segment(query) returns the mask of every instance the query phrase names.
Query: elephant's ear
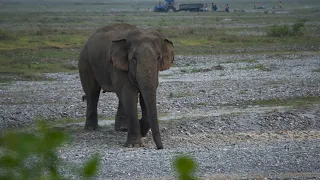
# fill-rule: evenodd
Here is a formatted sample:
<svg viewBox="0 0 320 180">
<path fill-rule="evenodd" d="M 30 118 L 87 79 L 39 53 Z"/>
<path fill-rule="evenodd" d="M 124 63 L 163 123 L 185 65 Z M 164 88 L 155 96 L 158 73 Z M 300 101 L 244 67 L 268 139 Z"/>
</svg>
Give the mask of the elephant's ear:
<svg viewBox="0 0 320 180">
<path fill-rule="evenodd" d="M 162 71 L 170 68 L 172 63 L 174 62 L 174 49 L 173 44 L 170 40 L 166 39 L 164 39 L 164 44 L 162 53 L 162 58 L 160 62 L 160 71 Z"/>
<path fill-rule="evenodd" d="M 128 71 L 128 51 L 126 41 L 127 40 L 124 39 L 120 40 L 112 41 L 111 52 L 110 51 L 111 60 L 113 64 L 114 67 L 125 71 Z"/>
</svg>

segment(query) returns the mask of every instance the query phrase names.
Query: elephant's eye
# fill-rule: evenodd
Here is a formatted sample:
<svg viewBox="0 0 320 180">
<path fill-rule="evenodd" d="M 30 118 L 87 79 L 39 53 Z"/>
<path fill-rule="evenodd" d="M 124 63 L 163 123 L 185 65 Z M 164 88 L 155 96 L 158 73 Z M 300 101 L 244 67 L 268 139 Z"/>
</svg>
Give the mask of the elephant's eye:
<svg viewBox="0 0 320 180">
<path fill-rule="evenodd" d="M 157 57 L 157 61 L 160 61 L 161 60 L 161 56 L 160 55 Z"/>
</svg>

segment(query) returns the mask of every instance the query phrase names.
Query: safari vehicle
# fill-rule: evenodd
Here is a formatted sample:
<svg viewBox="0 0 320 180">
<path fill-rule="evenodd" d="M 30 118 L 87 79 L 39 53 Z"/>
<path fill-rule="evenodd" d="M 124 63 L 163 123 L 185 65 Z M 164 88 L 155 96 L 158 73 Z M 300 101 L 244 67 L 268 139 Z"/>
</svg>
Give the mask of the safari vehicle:
<svg viewBox="0 0 320 180">
<path fill-rule="evenodd" d="M 205 7 L 205 3 L 186 3 L 182 4 L 179 4 L 179 10 L 177 11 L 184 11 L 197 12 L 201 12 L 199 11 L 203 12 L 206 11 Z"/>
<path fill-rule="evenodd" d="M 153 10 L 155 12 L 167 12 L 171 10 L 174 11 L 176 11 L 176 6 L 175 8 L 174 0 L 165 0 L 166 2 L 167 3 L 162 5 L 159 0 L 159 5 L 155 6 Z"/>
<path fill-rule="evenodd" d="M 176 5 L 174 1 L 175 0 L 165 0 L 166 2 L 165 4 L 161 4 L 160 0 L 159 3 L 159 5 L 155 6 L 153 10 L 155 12 L 162 12 L 175 11 L 173 12 L 183 11 L 196 12 L 207 11 L 206 6 L 205 8 L 205 3 L 185 3 Z"/>
</svg>

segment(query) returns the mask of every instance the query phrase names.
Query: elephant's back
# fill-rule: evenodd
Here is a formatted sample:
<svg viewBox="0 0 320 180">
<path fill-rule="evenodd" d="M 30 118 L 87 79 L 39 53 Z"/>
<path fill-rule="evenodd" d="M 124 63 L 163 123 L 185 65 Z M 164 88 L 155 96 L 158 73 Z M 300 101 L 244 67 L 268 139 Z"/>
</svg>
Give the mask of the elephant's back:
<svg viewBox="0 0 320 180">
<path fill-rule="evenodd" d="M 96 32 L 103 32 L 116 31 L 120 31 L 131 30 L 137 28 L 135 25 L 133 25 L 125 23 L 118 23 L 120 24 L 115 24 L 107 26 L 104 27 L 97 30 Z"/>
<path fill-rule="evenodd" d="M 87 58 L 88 62 L 90 62 L 90 64 L 92 64 L 96 63 L 101 65 L 104 64 L 104 66 L 108 66 L 109 64 L 109 60 L 111 59 L 107 58 L 110 56 L 110 50 L 112 42 L 112 36 L 105 32 L 97 32 L 92 35 L 89 38 L 85 44 L 83 49 L 84 53 Z"/>
<path fill-rule="evenodd" d="M 83 51 L 84 56 L 91 57 L 87 59 L 89 60 L 87 61 L 99 61 L 102 59 L 106 60 L 107 66 L 109 66 L 110 62 L 109 64 L 110 59 L 108 58 L 110 55 L 110 50 L 112 43 L 112 41 L 116 40 L 125 39 L 130 31 L 137 28 L 136 26 L 124 23 L 118 24 L 110 25 L 99 29 L 89 37 L 84 46 Z"/>
<path fill-rule="evenodd" d="M 100 40 L 104 40 L 106 43 L 106 40 L 112 41 L 115 40 L 125 39 L 129 32 L 137 28 L 135 25 L 133 25 L 125 23 L 118 23 L 120 24 L 115 24 L 106 26 L 98 29 L 89 37 L 86 43 L 87 44 L 91 42 L 95 42 Z"/>
<path fill-rule="evenodd" d="M 130 31 L 131 31 L 137 28 L 135 25 L 128 24 L 124 23 L 118 23 L 120 24 L 115 24 L 103 27 L 103 28 L 98 29 L 95 33 L 97 35 L 107 37 L 112 41 L 112 40 L 116 40 L 125 39 Z"/>
</svg>

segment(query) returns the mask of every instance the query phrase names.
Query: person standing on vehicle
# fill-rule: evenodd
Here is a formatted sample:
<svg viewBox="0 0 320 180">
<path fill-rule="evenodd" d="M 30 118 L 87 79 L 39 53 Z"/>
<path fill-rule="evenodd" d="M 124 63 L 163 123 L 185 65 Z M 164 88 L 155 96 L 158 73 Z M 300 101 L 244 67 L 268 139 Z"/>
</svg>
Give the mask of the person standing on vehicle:
<svg viewBox="0 0 320 180">
<path fill-rule="evenodd" d="M 228 12 L 229 12 L 229 5 L 227 3 L 226 6 L 225 11 Z"/>
<path fill-rule="evenodd" d="M 215 12 L 217 10 L 217 6 L 213 3 L 212 4 L 212 12 Z"/>
</svg>

